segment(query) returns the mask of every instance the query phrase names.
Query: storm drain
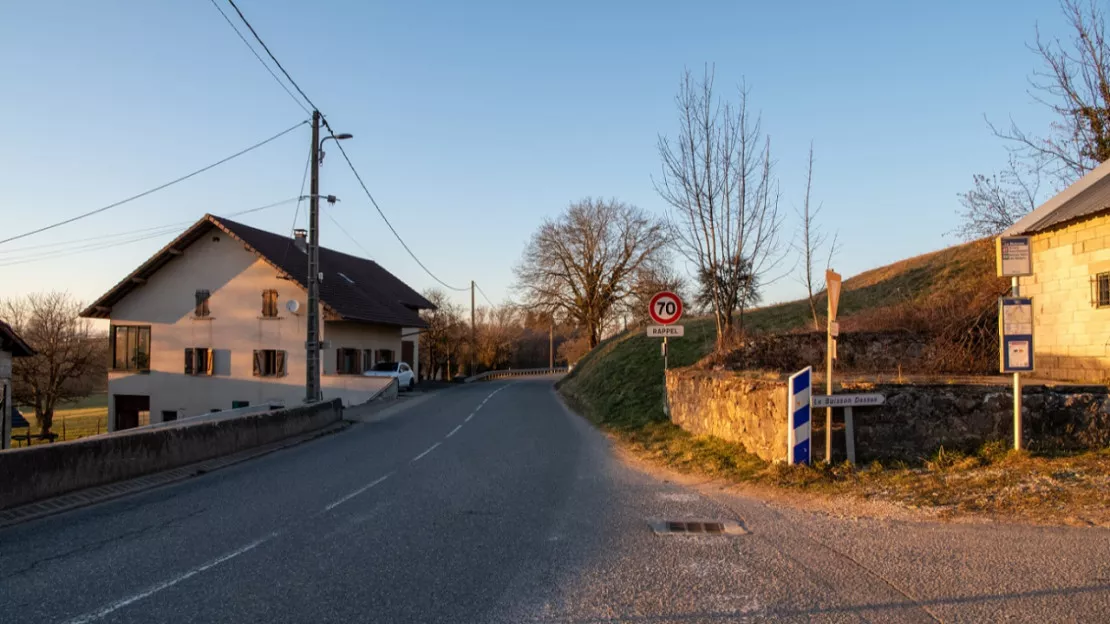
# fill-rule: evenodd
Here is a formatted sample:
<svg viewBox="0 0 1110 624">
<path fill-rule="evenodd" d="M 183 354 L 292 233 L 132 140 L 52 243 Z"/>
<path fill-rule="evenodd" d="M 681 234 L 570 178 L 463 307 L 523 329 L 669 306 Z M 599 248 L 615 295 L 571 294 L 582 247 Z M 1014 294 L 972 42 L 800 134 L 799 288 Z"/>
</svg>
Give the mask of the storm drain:
<svg viewBox="0 0 1110 624">
<path fill-rule="evenodd" d="M 657 535 L 713 536 L 742 535 L 750 533 L 739 522 L 728 520 L 653 520 L 648 523 Z"/>
</svg>

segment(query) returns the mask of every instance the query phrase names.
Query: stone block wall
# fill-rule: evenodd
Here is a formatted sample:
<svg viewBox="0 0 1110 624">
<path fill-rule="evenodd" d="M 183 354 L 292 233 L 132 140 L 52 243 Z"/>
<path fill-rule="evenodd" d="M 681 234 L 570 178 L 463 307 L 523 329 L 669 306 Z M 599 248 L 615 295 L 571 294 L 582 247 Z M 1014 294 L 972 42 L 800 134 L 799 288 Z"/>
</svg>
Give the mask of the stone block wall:
<svg viewBox="0 0 1110 624">
<path fill-rule="evenodd" d="M 1000 440 L 1010 444 L 1012 437 L 1012 392 L 1010 386 L 991 384 L 875 384 L 858 382 L 837 392 L 877 392 L 887 397 L 884 406 L 854 409 L 857 461 L 894 460 L 917 462 L 932 455 L 939 448 L 972 452 L 989 441 Z M 747 450 L 768 461 L 785 461 L 787 437 L 787 392 L 785 380 L 758 378 L 738 372 L 705 370 L 692 367 L 667 372 L 667 388 L 671 421 L 696 435 L 710 435 L 743 444 Z M 1105 386 L 1055 386 L 1033 385 L 1023 388 L 1023 430 L 1027 448 L 1038 451 L 1102 449 L 1110 446 L 1110 389 Z M 823 408 L 813 411 L 813 457 L 824 458 Z M 834 410 L 833 461 L 844 459 L 843 410 Z"/>
<path fill-rule="evenodd" d="M 785 382 L 756 379 L 725 371 L 710 371 L 688 368 L 668 371 L 666 380 L 668 405 L 672 422 L 697 435 L 708 435 L 743 444 L 747 450 L 769 462 L 785 458 L 787 446 L 787 425 L 785 415 L 787 408 L 787 390 Z"/>
<path fill-rule="evenodd" d="M 1075 382 L 1104 383 L 1110 378 L 1110 307 L 1097 308 L 1092 301 L 1091 278 L 1100 273 L 1110 272 L 1110 215 L 1102 215 L 1076 221 L 1059 228 L 1032 236 L 1032 247 L 1034 276 L 1020 278 L 1021 295 L 1032 297 L 1034 302 L 1034 340 L 1036 376 Z"/>
</svg>

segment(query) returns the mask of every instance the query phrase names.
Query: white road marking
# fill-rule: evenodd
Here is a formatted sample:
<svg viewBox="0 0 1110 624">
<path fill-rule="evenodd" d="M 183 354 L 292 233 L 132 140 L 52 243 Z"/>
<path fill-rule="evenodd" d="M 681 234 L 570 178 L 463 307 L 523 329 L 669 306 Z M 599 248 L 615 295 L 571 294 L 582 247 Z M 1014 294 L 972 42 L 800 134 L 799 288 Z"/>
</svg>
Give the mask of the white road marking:
<svg viewBox="0 0 1110 624">
<path fill-rule="evenodd" d="M 240 548 L 167 581 L 155 585 L 141 592 L 106 606 L 97 611 L 83 615 L 69 621 L 70 624 L 84 624 L 101 619 L 124 607 L 141 600 L 201 573 L 249 551 L 277 536 L 277 531 L 254 541 Z"/>
<path fill-rule="evenodd" d="M 469 422 L 474 416 L 476 412 L 472 412 L 465 418 L 464 422 Z"/>
<path fill-rule="evenodd" d="M 429 448 L 412 459 L 411 462 L 415 462 L 419 460 L 431 452 L 441 444 L 439 441 Z"/>
<path fill-rule="evenodd" d="M 343 503 L 348 501 L 389 478 L 393 473 L 391 472 L 347 495 L 328 505 L 324 509 L 324 511 L 329 511 Z"/>
<path fill-rule="evenodd" d="M 457 426 L 450 432 L 444 437 L 449 438 L 452 436 L 457 432 L 460 430 L 462 425 L 461 424 Z"/>
</svg>

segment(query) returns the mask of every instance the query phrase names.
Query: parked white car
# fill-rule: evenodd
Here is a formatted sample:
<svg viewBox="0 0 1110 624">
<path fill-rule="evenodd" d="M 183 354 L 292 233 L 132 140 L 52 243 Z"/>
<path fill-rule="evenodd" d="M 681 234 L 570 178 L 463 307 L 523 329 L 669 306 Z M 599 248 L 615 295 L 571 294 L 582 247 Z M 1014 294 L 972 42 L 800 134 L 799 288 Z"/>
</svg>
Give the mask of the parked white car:
<svg viewBox="0 0 1110 624">
<path fill-rule="evenodd" d="M 382 362 L 375 365 L 369 370 L 363 373 L 364 376 L 373 377 L 385 377 L 398 379 L 398 389 L 414 390 L 415 384 L 415 377 L 411 368 L 407 363 L 401 362 Z"/>
</svg>

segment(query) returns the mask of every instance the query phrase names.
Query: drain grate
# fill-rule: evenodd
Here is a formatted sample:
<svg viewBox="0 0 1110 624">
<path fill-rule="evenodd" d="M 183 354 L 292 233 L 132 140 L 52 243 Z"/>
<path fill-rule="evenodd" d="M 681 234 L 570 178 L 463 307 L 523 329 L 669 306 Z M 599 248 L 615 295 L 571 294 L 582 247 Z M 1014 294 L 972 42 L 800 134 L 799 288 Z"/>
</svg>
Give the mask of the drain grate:
<svg viewBox="0 0 1110 624">
<path fill-rule="evenodd" d="M 742 535 L 750 533 L 739 522 L 728 520 L 657 520 L 649 521 L 649 525 L 657 535 L 717 536 L 730 535 Z"/>
</svg>

